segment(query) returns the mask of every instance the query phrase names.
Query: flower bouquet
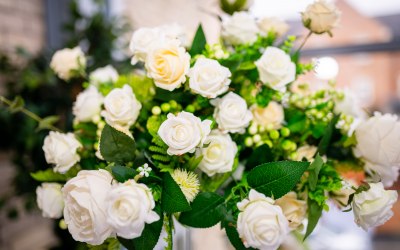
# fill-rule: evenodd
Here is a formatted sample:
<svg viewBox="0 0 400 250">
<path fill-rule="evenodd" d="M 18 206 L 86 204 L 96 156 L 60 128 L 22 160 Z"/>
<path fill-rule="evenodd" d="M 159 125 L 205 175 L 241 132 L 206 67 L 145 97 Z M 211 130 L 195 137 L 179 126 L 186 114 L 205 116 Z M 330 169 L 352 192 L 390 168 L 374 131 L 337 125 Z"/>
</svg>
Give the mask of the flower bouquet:
<svg viewBox="0 0 400 250">
<path fill-rule="evenodd" d="M 257 20 L 245 12 L 238 12 L 223 19 L 221 44 L 208 45 L 200 25 L 189 48 L 182 46 L 183 34 L 177 25 L 138 29 L 131 38 L 132 63 L 139 67 L 132 74 L 120 75 L 111 65 L 98 69 L 87 76 L 85 70 L 86 58 L 79 48 L 61 50 L 55 53 L 50 66 L 65 82 L 77 78 L 85 79 L 85 90 L 79 94 L 73 107 L 74 121 L 72 132 L 51 131 L 45 139 L 43 148 L 47 162 L 54 166 L 45 171 L 32 173 L 32 177 L 44 183 L 37 188 L 37 202 L 45 217 L 59 218 L 75 240 L 93 245 L 104 245 L 111 249 L 120 249 L 120 244 L 129 249 L 153 249 L 159 240 L 163 227 L 166 232 L 167 249 L 172 249 L 174 220 L 188 227 L 207 228 L 219 223 L 235 248 L 277 249 L 289 234 L 295 231 L 302 232 L 304 239 L 312 233 L 323 211 L 329 209 L 327 200 L 333 200 L 337 206 L 354 212 L 355 223 L 364 229 L 384 224 L 392 215 L 391 207 L 397 200 L 397 191 L 384 190 L 397 179 L 400 160 L 400 124 L 396 116 L 377 114 L 369 118 L 354 102 L 351 94 L 335 89 L 333 80 L 325 88 L 313 91 L 309 84 L 298 81 L 298 76 L 314 69 L 314 63 L 301 63 L 299 59 L 300 49 L 310 35 L 328 33 L 336 26 L 340 13 L 333 5 L 318 0 L 302 13 L 303 25 L 311 31 L 299 48 L 295 48 L 296 36 L 284 36 L 288 29 L 287 24 L 274 18 Z M 43 120 L 39 125 L 50 125 Z"/>
</svg>

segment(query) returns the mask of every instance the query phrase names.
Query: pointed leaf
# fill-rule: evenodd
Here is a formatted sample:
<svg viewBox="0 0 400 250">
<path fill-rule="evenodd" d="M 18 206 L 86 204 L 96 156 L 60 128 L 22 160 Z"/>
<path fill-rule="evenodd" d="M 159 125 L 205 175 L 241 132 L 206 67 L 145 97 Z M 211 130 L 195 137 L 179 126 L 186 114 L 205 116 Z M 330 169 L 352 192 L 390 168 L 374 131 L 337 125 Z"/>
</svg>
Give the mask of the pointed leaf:
<svg viewBox="0 0 400 250">
<path fill-rule="evenodd" d="M 322 166 L 323 166 L 324 162 L 322 158 L 321 158 L 319 154 L 318 153 L 314 160 L 311 164 L 309 168 L 309 175 L 308 179 L 310 190 L 313 191 L 315 190 L 318 180 L 318 176 Z"/>
<path fill-rule="evenodd" d="M 319 205 L 316 201 L 309 199 L 308 200 L 308 223 L 306 233 L 304 237 L 303 241 L 312 233 L 318 223 L 320 216 L 321 218 L 323 207 Z"/>
<path fill-rule="evenodd" d="M 186 198 L 178 184 L 175 181 L 170 174 L 171 173 L 166 172 L 164 175 L 163 181 L 163 185 L 161 199 L 161 203 L 163 211 L 167 213 L 173 213 L 180 212 L 189 211 L 191 208 Z"/>
<path fill-rule="evenodd" d="M 192 43 L 192 45 L 189 53 L 192 56 L 199 54 L 203 53 L 202 52 L 205 48 L 207 41 L 206 43 L 206 38 L 201 24 L 199 25 Z"/>
<path fill-rule="evenodd" d="M 105 160 L 109 162 L 113 162 L 121 164 L 134 161 L 135 159 L 135 155 L 136 145 L 134 139 L 110 126 L 106 124 L 102 132 L 100 142 L 100 150 L 101 154 Z"/>
<path fill-rule="evenodd" d="M 293 188 L 300 179 L 303 174 L 309 165 L 308 162 L 283 161 L 277 162 L 266 163 L 259 166 L 250 171 L 247 177 L 248 182 L 249 186 L 266 195 L 275 199 L 277 199 L 281 197 L 293 189 Z"/>
<path fill-rule="evenodd" d="M 325 155 L 329 146 L 333 132 L 335 128 L 335 126 L 340 116 L 339 115 L 335 115 L 332 119 L 330 123 L 328 125 L 325 130 L 324 135 L 321 140 L 318 146 L 318 151 L 320 155 Z"/>
<path fill-rule="evenodd" d="M 134 169 L 123 166 L 118 165 L 112 167 L 112 173 L 114 177 L 117 181 L 122 183 L 130 179 L 132 179 L 136 176 L 136 172 Z"/>
<path fill-rule="evenodd" d="M 30 174 L 33 179 L 40 182 L 62 182 L 66 181 L 68 176 L 60 173 L 54 172 L 53 169 L 50 168 L 42 171 L 38 171 Z"/>
</svg>

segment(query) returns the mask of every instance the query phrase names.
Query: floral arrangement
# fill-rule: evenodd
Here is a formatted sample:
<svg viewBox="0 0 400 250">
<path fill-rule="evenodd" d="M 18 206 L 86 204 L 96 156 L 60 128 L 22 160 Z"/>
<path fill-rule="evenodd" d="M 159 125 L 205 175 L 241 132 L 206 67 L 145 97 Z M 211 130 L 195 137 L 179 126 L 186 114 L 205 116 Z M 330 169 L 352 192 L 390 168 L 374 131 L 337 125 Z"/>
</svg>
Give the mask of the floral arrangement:
<svg viewBox="0 0 400 250">
<path fill-rule="evenodd" d="M 291 232 L 304 232 L 304 240 L 311 234 L 324 210 L 329 210 L 328 200 L 332 200 L 342 209 L 353 210 L 356 224 L 365 229 L 384 224 L 392 215 L 391 207 L 397 200 L 397 191 L 385 190 L 397 179 L 400 162 L 400 123 L 395 115 L 377 113 L 369 118 L 356 104 L 348 92 L 335 89 L 332 81 L 324 88 L 313 91 L 309 84 L 299 81 L 298 76 L 314 69 L 314 63 L 301 63 L 299 59 L 300 49 L 310 35 L 329 33 L 337 25 L 340 15 L 336 7 L 324 1 L 316 1 L 302 13 L 303 24 L 310 32 L 298 49 L 294 49 L 296 36 L 284 36 L 289 26 L 275 17 L 257 20 L 245 12 L 237 12 L 222 21 L 222 44 L 208 45 L 200 25 L 189 49 L 183 46 L 184 33 L 176 26 L 138 29 L 131 38 L 132 64 L 144 65 L 144 69 L 128 75 L 121 75 L 111 66 L 97 69 L 88 76 L 85 71 L 86 57 L 79 48 L 61 50 L 55 53 L 50 66 L 60 78 L 66 81 L 79 77 L 86 79 L 84 91 L 78 95 L 73 108 L 74 119 L 73 132 L 62 133 L 42 119 L 40 126 L 53 129 L 45 139 L 43 147 L 46 161 L 54 167 L 31 174 L 36 180 L 44 182 L 37 190 L 37 202 L 45 217 L 60 219 L 76 241 L 118 249 L 121 244 L 128 249 L 154 249 L 163 228 L 167 233 L 167 249 L 172 249 L 174 220 L 189 227 L 206 228 L 220 223 L 235 248 L 277 249 Z M 2 99 L 14 108 L 18 103 Z"/>
</svg>

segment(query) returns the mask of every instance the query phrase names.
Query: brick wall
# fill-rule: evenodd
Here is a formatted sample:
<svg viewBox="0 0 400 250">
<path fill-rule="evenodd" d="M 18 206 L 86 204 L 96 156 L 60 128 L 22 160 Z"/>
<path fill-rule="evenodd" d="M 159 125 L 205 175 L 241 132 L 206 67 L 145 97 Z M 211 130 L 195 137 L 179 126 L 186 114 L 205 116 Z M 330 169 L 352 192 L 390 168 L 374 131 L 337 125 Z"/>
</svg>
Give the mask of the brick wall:
<svg viewBox="0 0 400 250">
<path fill-rule="evenodd" d="M 43 46 L 45 41 L 45 25 L 44 0 L 0 0 L 0 50 L 8 52 L 12 52 L 16 46 L 20 46 L 26 49 L 30 52 L 35 53 L 39 52 Z"/>
</svg>

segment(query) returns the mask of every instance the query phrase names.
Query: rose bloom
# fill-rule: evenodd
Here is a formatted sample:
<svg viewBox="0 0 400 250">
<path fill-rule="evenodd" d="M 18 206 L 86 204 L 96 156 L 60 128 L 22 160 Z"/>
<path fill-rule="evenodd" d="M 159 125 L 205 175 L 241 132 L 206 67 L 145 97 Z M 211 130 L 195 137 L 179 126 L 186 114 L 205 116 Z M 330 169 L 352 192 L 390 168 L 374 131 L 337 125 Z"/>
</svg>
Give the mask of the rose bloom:
<svg viewBox="0 0 400 250">
<path fill-rule="evenodd" d="M 133 55 L 131 62 L 134 66 L 138 61 L 145 61 L 147 54 L 152 43 L 160 39 L 160 30 L 156 28 L 140 28 L 133 33 L 130 43 L 129 47 Z"/>
<path fill-rule="evenodd" d="M 301 225 L 305 218 L 306 217 L 307 205 L 306 201 L 297 199 L 297 194 L 294 192 L 289 192 L 284 196 L 280 198 L 275 201 L 275 205 L 276 205 L 280 206 L 283 212 L 283 213 L 289 222 L 289 227 L 292 229 L 296 229 Z"/>
<path fill-rule="evenodd" d="M 283 36 L 284 34 L 288 32 L 289 28 L 289 25 L 285 22 L 275 17 L 265 17 L 260 19 L 257 23 L 259 28 L 265 37 L 269 32 L 274 33 L 279 37 Z"/>
<path fill-rule="evenodd" d="M 56 219 L 61 218 L 63 214 L 64 204 L 61 189 L 62 185 L 55 183 L 42 183 L 40 187 L 39 185 L 36 190 L 37 200 L 38 207 L 41 209 L 43 217 Z"/>
<path fill-rule="evenodd" d="M 237 147 L 236 143 L 232 140 L 229 134 L 224 134 L 217 130 L 213 130 L 203 143 L 209 145 L 206 147 L 196 149 L 196 157 L 203 156 L 198 168 L 211 177 L 212 176 L 218 173 L 224 173 L 232 171 L 233 166 L 235 157 L 237 152 Z"/>
<path fill-rule="evenodd" d="M 107 208 L 107 221 L 114 229 L 117 235 L 127 239 L 130 239 L 140 237 L 146 224 L 150 224 L 160 219 L 159 215 L 153 211 L 155 204 L 151 191 L 146 185 L 137 183 L 133 180 L 129 180 L 124 183 L 119 183 L 113 186 L 112 190 L 108 193 L 107 200 L 108 205 Z"/>
<path fill-rule="evenodd" d="M 307 7 L 305 12 L 302 12 L 302 20 L 304 25 L 312 32 L 317 34 L 321 34 L 327 32 L 331 32 L 331 30 L 337 26 L 340 20 L 341 12 L 337 9 L 335 5 L 324 0 L 318 0 L 312 4 Z"/>
<path fill-rule="evenodd" d="M 389 190 L 385 190 L 382 183 L 369 183 L 370 189 L 354 195 L 354 198 L 352 202 L 352 206 L 356 224 L 366 230 L 371 227 L 374 227 L 382 225 L 392 217 L 393 213 L 391 209 L 394 204 L 397 200 L 398 196 L 397 191 Z"/>
<path fill-rule="evenodd" d="M 229 93 L 222 97 L 223 98 L 218 98 L 211 101 L 211 104 L 215 106 L 214 117 L 217 123 L 220 130 L 225 133 L 244 133 L 245 129 L 249 124 L 252 119 L 252 113 L 248 109 L 246 101 L 241 97 L 233 92 L 229 92 Z"/>
<path fill-rule="evenodd" d="M 83 52 L 79 47 L 76 47 L 72 49 L 67 48 L 57 51 L 53 56 L 51 60 L 50 65 L 51 69 L 58 75 L 58 77 L 66 81 L 75 76 L 74 71 L 79 71 L 80 68 L 86 68 L 86 59 Z"/>
<path fill-rule="evenodd" d="M 296 150 L 296 158 L 295 156 L 292 160 L 298 161 L 302 161 L 304 158 L 308 160 L 306 161 L 312 161 L 318 149 L 316 146 L 306 144 L 300 147 Z"/>
<path fill-rule="evenodd" d="M 254 43 L 257 39 L 257 34 L 260 32 L 257 25 L 255 19 L 246 12 L 235 12 L 233 15 L 225 19 L 222 23 L 222 35 L 226 41 L 233 45 L 246 44 L 250 44 Z"/>
<path fill-rule="evenodd" d="M 192 153 L 195 152 L 195 148 L 199 146 L 200 147 L 202 146 L 207 136 L 211 131 L 210 127 L 212 122 L 208 120 L 201 121 L 199 118 L 188 112 L 183 111 L 176 115 L 176 116 L 171 113 L 167 115 L 167 119 L 162 123 L 158 131 L 158 134 L 161 138 L 168 146 L 167 154 L 172 155 L 181 155 L 188 152 Z"/>
<path fill-rule="evenodd" d="M 219 62 L 215 60 L 204 58 L 197 59 L 195 64 L 190 70 L 189 75 L 190 79 L 189 82 L 189 86 L 193 92 L 197 93 L 205 97 L 210 98 L 214 98 L 221 94 L 226 92 L 229 88 L 231 72 L 230 73 L 229 69 L 219 64 Z"/>
<path fill-rule="evenodd" d="M 180 87 L 182 83 L 186 82 L 186 76 L 189 71 L 190 63 L 190 55 L 186 52 L 185 48 L 180 46 L 180 42 L 177 40 L 170 40 L 165 42 L 158 42 L 153 44 L 147 55 L 146 60 L 145 66 L 147 71 L 147 75 L 154 80 L 156 86 L 163 89 L 171 91 L 175 89 Z"/>
<path fill-rule="evenodd" d="M 400 144 L 398 143 L 400 140 L 400 123 L 395 115 L 375 113 L 373 117 L 364 122 L 359 124 L 355 131 L 355 135 L 357 140 L 357 144 L 354 150 L 355 155 L 364 159 L 366 163 L 365 168 L 370 174 L 380 176 L 375 179 L 382 178 L 382 181 L 385 186 L 391 186 L 398 176 L 398 168 L 400 165 Z"/>
<path fill-rule="evenodd" d="M 115 68 L 113 66 L 109 65 L 107 65 L 107 66 L 99 68 L 98 68 L 95 70 L 89 75 L 90 83 L 97 87 L 98 86 L 102 83 L 113 83 L 117 81 L 119 77 L 119 75 Z"/>
<path fill-rule="evenodd" d="M 267 47 L 260 59 L 255 62 L 260 76 L 260 79 L 264 84 L 273 89 L 282 92 L 286 90 L 286 85 L 295 80 L 296 70 L 296 66 L 291 60 L 290 56 L 280 49 L 275 47 Z"/>
<path fill-rule="evenodd" d="M 92 245 L 100 245 L 109 237 L 113 234 L 113 230 L 107 221 L 107 195 L 111 189 L 112 177 L 108 171 L 104 170 L 81 170 L 77 176 L 69 180 L 62 189 L 63 196 L 65 204 L 64 213 L 64 219 L 70 233 L 75 240 L 88 243 Z"/>
<path fill-rule="evenodd" d="M 240 211 L 237 223 L 237 230 L 241 239 L 246 247 L 251 247 L 266 250 L 277 250 L 290 231 L 289 227 L 289 223 L 279 206 L 275 205 L 273 200 L 258 192 L 252 189 L 249 194 L 249 198 L 242 201 L 237 204 L 238 208 Z"/>
<path fill-rule="evenodd" d="M 76 121 L 81 122 L 88 122 L 92 121 L 99 116 L 101 110 L 101 106 L 104 98 L 94 86 L 90 86 L 78 95 L 76 101 L 73 105 L 72 111 L 75 117 Z"/>
<path fill-rule="evenodd" d="M 253 115 L 253 121 L 259 125 L 273 129 L 278 129 L 282 127 L 282 123 L 284 122 L 284 111 L 282 105 L 274 101 L 270 101 L 267 107 L 260 107 L 255 104 L 250 109 Z"/>
<path fill-rule="evenodd" d="M 76 139 L 73 133 L 69 133 L 65 134 L 58 132 L 54 131 L 50 131 L 49 135 L 45 138 L 43 147 L 42 148 L 45 154 L 46 161 L 50 164 L 54 164 L 54 171 L 56 172 L 65 173 L 74 165 L 80 160 L 80 156 L 78 155 L 77 150 L 82 147 L 81 143 Z"/>
<path fill-rule="evenodd" d="M 105 110 L 102 111 L 101 114 L 105 119 L 108 124 L 114 127 L 119 130 L 123 131 L 127 131 L 131 125 L 135 123 L 139 115 L 142 106 L 140 102 L 136 98 L 135 94 L 133 92 L 132 88 L 128 85 L 124 85 L 123 88 L 115 88 L 105 97 L 104 102 L 104 106 Z"/>
</svg>

